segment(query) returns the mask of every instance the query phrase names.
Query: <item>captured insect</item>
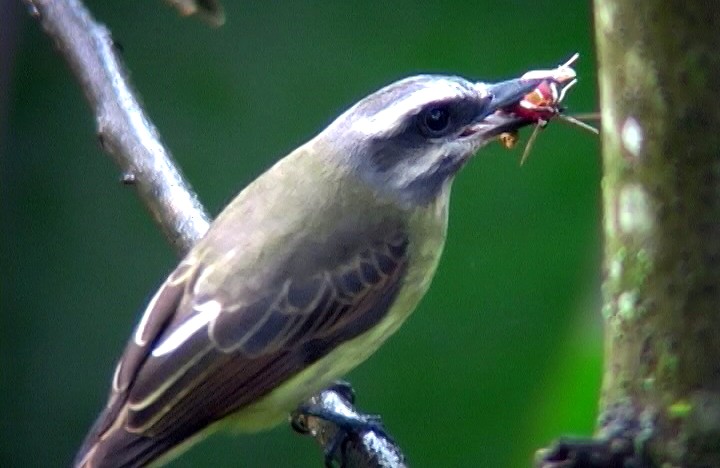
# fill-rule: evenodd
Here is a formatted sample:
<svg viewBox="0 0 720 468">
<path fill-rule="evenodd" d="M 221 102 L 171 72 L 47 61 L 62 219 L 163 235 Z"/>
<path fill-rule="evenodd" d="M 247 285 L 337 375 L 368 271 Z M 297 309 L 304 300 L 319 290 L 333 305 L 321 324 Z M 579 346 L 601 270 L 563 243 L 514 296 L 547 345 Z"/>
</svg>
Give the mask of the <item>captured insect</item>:
<svg viewBox="0 0 720 468">
<path fill-rule="evenodd" d="M 551 119 L 556 118 L 584 129 L 595 134 L 599 133 L 598 129 L 578 119 L 565 114 L 561 104 L 568 90 L 577 83 L 576 72 L 571 66 L 580 56 L 576 52 L 568 61 L 552 70 L 533 70 L 524 74 L 520 79 L 533 80 L 543 80 L 533 90 L 516 103 L 504 108 L 500 111 L 534 124 L 534 128 L 523 153 L 520 164 L 524 164 L 539 133 L 548 123 Z M 509 149 L 515 146 L 519 138 L 517 128 L 499 135 L 500 144 Z"/>
</svg>

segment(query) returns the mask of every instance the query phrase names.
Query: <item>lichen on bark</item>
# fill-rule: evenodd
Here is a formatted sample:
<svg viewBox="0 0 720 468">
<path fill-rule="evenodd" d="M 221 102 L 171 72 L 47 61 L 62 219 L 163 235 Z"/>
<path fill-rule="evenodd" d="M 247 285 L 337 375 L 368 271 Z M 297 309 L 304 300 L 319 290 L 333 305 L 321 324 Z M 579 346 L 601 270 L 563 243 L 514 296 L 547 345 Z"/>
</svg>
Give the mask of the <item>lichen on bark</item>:
<svg viewBox="0 0 720 468">
<path fill-rule="evenodd" d="M 620 0 L 597 0 L 595 6 L 596 35 L 598 48 L 604 170 L 603 191 L 605 246 L 604 316 L 606 324 L 606 354 L 599 435 L 604 436 L 619 423 L 636 428 L 635 444 L 654 464 L 672 466 L 720 466 L 720 104 L 720 9 L 711 2 Z"/>
</svg>

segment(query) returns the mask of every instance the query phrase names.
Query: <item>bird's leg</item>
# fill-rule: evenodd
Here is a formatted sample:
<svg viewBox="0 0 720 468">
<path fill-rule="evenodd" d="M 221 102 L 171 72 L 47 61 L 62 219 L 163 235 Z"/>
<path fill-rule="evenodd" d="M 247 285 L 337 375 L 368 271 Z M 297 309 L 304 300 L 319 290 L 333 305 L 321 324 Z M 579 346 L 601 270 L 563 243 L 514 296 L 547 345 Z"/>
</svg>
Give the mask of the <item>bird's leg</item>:
<svg viewBox="0 0 720 468">
<path fill-rule="evenodd" d="M 385 430 L 379 415 L 361 413 L 354 411 L 349 412 L 332 409 L 320 403 L 307 403 L 298 407 L 298 411 L 309 417 L 321 419 L 334 425 L 337 429 L 324 448 L 325 465 L 331 468 L 340 448 L 352 438 L 360 439 L 367 433 L 373 432 L 376 437 L 386 439 L 391 443 L 395 443 Z M 340 460 L 344 458 L 341 451 L 339 458 Z"/>
<path fill-rule="evenodd" d="M 355 399 L 355 392 L 348 382 L 338 381 L 319 394 L 300 405 L 291 417 L 291 424 L 294 430 L 303 434 L 311 433 L 315 437 L 322 442 L 326 466 L 332 467 L 334 459 L 339 459 L 342 466 L 344 457 L 344 445 L 351 440 L 361 440 L 367 434 L 371 433 L 377 438 L 385 439 L 390 444 L 394 443 L 383 427 L 380 416 L 358 412 L 352 405 Z M 338 450 L 342 451 L 338 457 Z"/>
</svg>

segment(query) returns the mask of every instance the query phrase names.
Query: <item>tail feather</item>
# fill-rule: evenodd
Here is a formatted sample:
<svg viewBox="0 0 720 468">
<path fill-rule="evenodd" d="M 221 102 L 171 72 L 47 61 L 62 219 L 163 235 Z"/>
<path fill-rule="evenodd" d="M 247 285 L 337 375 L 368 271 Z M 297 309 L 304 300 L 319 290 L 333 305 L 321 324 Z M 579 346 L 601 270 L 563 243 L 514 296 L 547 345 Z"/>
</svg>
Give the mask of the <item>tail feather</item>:
<svg viewBox="0 0 720 468">
<path fill-rule="evenodd" d="M 185 428 L 185 430 L 154 436 L 149 436 L 131 432 L 126 429 L 126 425 L 117 423 L 118 420 L 124 421 L 126 416 L 122 415 L 111 428 L 104 427 L 105 418 L 101 415 L 84 442 L 73 463 L 74 468 L 136 468 L 146 466 L 171 452 L 179 454 L 178 448 L 184 445 L 195 432 L 195 428 Z"/>
</svg>

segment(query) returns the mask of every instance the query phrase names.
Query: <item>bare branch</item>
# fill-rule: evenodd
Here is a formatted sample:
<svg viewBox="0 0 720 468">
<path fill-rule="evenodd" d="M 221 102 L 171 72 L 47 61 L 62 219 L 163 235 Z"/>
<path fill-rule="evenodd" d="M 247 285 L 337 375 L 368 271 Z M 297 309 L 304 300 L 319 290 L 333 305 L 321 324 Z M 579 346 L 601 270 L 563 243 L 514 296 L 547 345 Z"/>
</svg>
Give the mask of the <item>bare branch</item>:
<svg viewBox="0 0 720 468">
<path fill-rule="evenodd" d="M 163 232 L 180 256 L 184 255 L 207 231 L 210 219 L 197 197 L 175 164 L 169 151 L 162 142 L 156 129 L 141 107 L 129 83 L 128 77 L 116 53 L 109 30 L 94 20 L 80 0 L 25 0 L 33 15 L 37 17 L 45 31 L 53 40 L 78 80 L 95 114 L 100 142 L 123 171 L 123 182 L 135 185 L 142 200 Z M 345 466 L 364 467 L 403 467 L 404 463 L 402 453 L 386 434 L 378 432 L 371 427 L 361 433 L 349 434 L 347 438 L 337 439 L 343 433 L 334 423 L 310 416 L 307 420 L 309 431 L 327 451 L 329 440 L 324 436 L 330 434 L 342 444 L 342 461 Z M 360 415 L 340 391 L 333 387 L 311 398 L 304 406 L 313 405 L 324 410 L 349 412 Z M 337 458 L 338 453 L 333 453 L 326 461 Z"/>
<path fill-rule="evenodd" d="M 142 109 L 130 85 L 125 71 L 116 53 L 110 33 L 106 27 L 96 22 L 79 0 L 25 0 L 48 35 L 54 39 L 56 45 L 77 78 L 95 114 L 99 139 L 104 149 L 111 154 L 123 172 L 123 181 L 135 185 L 142 200 L 165 235 L 176 250 L 185 254 L 205 233 L 209 225 L 209 217 L 174 162 L 169 151 L 163 144 L 156 129 Z"/>
</svg>

